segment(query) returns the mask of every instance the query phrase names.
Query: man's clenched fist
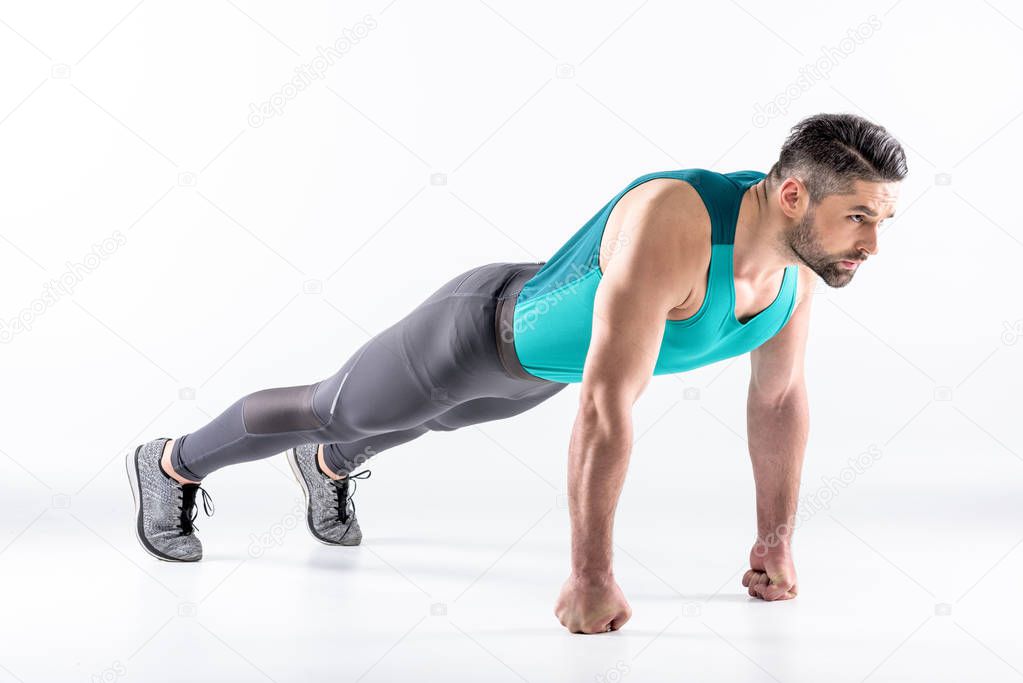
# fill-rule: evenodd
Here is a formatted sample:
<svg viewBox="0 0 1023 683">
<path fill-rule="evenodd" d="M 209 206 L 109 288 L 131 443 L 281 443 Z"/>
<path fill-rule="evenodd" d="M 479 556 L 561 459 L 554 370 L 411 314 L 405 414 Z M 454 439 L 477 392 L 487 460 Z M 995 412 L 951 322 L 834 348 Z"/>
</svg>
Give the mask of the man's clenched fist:
<svg viewBox="0 0 1023 683">
<path fill-rule="evenodd" d="M 591 634 L 619 630 L 631 617 L 632 611 L 620 588 L 611 576 L 596 578 L 583 578 L 572 574 L 564 584 L 554 610 L 561 624 L 573 633 Z"/>
<path fill-rule="evenodd" d="M 789 545 L 770 547 L 758 541 L 750 552 L 750 569 L 746 571 L 742 579 L 742 585 L 748 588 L 749 595 L 768 601 L 793 599 L 798 593 L 797 579 Z"/>
</svg>

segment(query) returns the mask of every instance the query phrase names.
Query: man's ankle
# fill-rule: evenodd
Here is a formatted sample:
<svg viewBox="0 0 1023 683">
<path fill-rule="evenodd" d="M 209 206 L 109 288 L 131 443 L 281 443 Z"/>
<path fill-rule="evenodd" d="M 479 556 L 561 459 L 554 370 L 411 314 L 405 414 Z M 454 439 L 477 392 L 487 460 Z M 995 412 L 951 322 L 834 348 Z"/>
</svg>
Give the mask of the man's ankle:
<svg viewBox="0 0 1023 683">
<path fill-rule="evenodd" d="M 173 444 L 175 440 L 171 439 L 166 442 L 163 454 L 161 458 L 161 468 L 165 474 L 176 481 L 181 484 L 197 484 L 201 482 L 188 479 L 180 475 L 173 469 L 171 457 Z"/>
<path fill-rule="evenodd" d="M 323 451 L 323 446 L 319 444 L 317 451 L 317 461 L 319 470 L 327 477 L 334 480 L 340 480 L 346 478 L 347 474 L 338 474 L 332 471 L 326 464 Z"/>
</svg>

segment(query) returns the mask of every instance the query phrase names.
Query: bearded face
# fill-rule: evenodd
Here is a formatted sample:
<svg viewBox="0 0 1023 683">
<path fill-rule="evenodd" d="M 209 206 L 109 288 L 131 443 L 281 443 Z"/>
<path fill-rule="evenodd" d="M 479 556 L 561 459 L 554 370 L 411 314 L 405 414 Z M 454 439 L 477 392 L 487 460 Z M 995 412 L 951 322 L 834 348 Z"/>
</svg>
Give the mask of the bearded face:
<svg viewBox="0 0 1023 683">
<path fill-rule="evenodd" d="M 787 231 L 785 238 L 790 249 L 831 288 L 845 287 L 852 279 L 860 263 L 877 252 L 877 235 L 879 224 L 894 216 L 893 208 L 897 198 L 898 183 L 873 183 L 856 180 L 848 193 L 826 195 L 818 202 L 810 201 L 802 219 Z"/>
<path fill-rule="evenodd" d="M 829 252 L 825 245 L 822 227 L 817 225 L 816 208 L 812 202 L 800 222 L 789 230 L 787 237 L 788 245 L 797 256 L 829 286 L 835 288 L 843 287 L 851 281 L 855 273 L 855 269 L 844 268 L 839 261 L 846 260 L 860 261 L 863 257 L 859 254 L 851 255 L 846 252 L 836 254 Z"/>
</svg>

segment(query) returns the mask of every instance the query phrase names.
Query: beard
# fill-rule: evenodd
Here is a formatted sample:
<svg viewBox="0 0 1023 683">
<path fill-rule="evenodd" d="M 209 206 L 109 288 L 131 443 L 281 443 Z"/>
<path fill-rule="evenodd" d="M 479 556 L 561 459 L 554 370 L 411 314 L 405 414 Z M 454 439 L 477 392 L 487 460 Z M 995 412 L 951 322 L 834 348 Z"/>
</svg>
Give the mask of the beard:
<svg viewBox="0 0 1023 683">
<path fill-rule="evenodd" d="M 829 286 L 835 288 L 841 288 L 848 284 L 855 274 L 855 270 L 849 270 L 840 266 L 839 261 L 843 259 L 828 253 L 822 246 L 818 236 L 819 232 L 815 223 L 815 210 L 812 203 L 800 223 L 790 230 L 787 236 L 788 246 L 800 259 L 804 264 L 812 270 Z"/>
</svg>

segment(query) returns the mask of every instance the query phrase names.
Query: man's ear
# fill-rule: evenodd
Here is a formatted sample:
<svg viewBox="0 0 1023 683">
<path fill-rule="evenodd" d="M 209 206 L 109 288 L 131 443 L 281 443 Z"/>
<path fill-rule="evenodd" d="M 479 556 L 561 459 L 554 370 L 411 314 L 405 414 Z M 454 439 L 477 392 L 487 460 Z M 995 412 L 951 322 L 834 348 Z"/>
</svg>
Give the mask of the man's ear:
<svg viewBox="0 0 1023 683">
<path fill-rule="evenodd" d="M 808 208 L 809 198 L 809 194 L 804 184 L 798 179 L 794 177 L 787 177 L 783 181 L 778 191 L 777 195 L 780 207 L 782 211 L 788 218 L 795 219 L 800 215 Z"/>
</svg>

